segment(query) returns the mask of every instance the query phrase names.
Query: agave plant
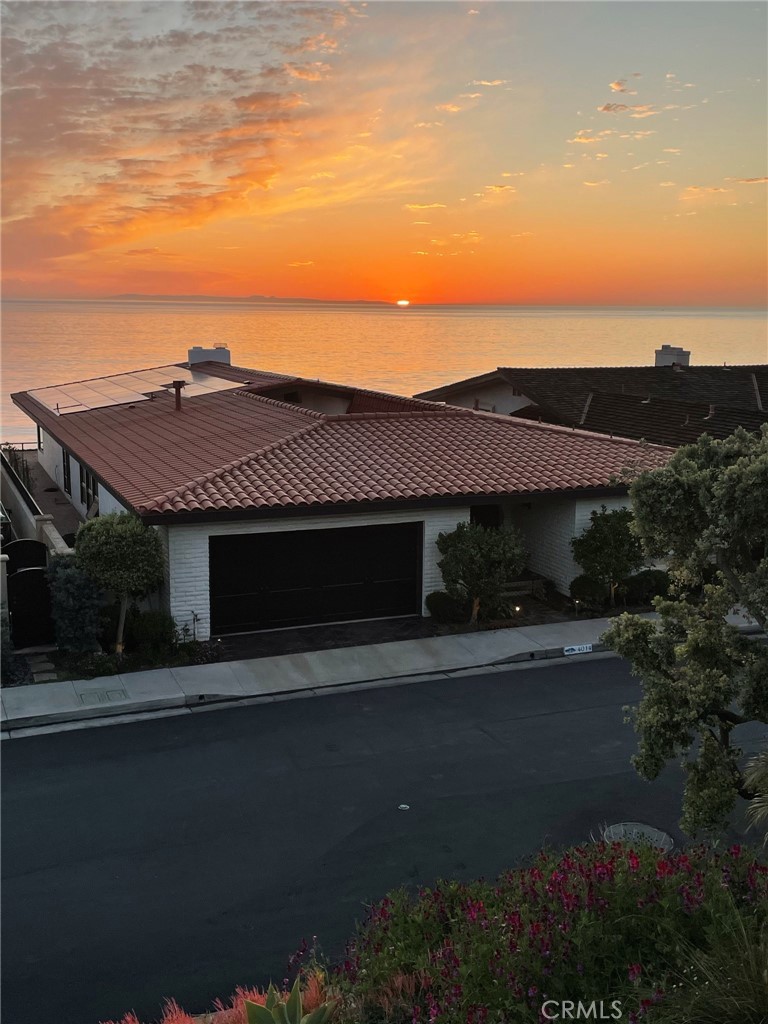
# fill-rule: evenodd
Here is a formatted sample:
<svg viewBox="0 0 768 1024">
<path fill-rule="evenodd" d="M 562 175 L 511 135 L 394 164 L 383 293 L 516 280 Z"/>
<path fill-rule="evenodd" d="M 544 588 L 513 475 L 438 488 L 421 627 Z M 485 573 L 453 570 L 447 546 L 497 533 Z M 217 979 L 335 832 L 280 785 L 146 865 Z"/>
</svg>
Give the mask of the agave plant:
<svg viewBox="0 0 768 1024">
<path fill-rule="evenodd" d="M 750 823 L 758 828 L 765 830 L 764 844 L 768 846 L 768 751 L 764 751 L 753 757 L 748 763 L 745 775 L 745 781 L 755 794 L 747 812 Z"/>
<path fill-rule="evenodd" d="M 299 979 L 297 978 L 286 1001 L 282 1001 L 277 991 L 270 983 L 264 1007 L 245 999 L 245 1005 L 248 1024 L 326 1024 L 335 1008 L 335 1001 L 326 1002 L 307 1014 L 303 1014 L 302 1000 Z"/>
</svg>

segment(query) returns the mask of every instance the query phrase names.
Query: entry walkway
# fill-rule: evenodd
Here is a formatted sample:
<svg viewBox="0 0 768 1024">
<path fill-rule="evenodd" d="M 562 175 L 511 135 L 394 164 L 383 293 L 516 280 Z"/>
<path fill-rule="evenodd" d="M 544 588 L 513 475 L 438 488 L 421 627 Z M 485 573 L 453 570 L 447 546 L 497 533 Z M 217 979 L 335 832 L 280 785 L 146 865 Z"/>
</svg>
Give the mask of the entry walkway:
<svg viewBox="0 0 768 1024">
<path fill-rule="evenodd" d="M 333 649 L 194 666 L 165 668 L 84 680 L 22 686 L 3 690 L 1 715 L 3 735 L 25 735 L 43 726 L 65 726 L 69 723 L 110 724 L 127 721 L 126 716 L 167 711 L 181 713 L 208 705 L 283 699 L 293 696 L 310 696 L 355 685 L 417 680 L 547 658 L 582 657 L 604 650 L 599 641 L 612 620 L 603 618 Z M 742 616 L 734 615 L 728 619 L 745 632 L 758 632 L 758 628 Z M 655 612 L 643 617 L 655 618 Z"/>
</svg>

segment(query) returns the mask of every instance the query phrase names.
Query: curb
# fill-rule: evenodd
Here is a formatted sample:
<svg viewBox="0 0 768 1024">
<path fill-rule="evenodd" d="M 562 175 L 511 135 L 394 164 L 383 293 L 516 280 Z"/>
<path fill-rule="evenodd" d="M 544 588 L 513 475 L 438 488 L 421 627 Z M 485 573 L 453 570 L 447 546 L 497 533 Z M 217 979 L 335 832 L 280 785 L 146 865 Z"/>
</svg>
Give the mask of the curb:
<svg viewBox="0 0 768 1024">
<path fill-rule="evenodd" d="M 121 719 L 129 721 L 132 717 L 158 711 L 192 711 L 241 704 L 273 703 L 279 700 L 346 692 L 355 687 L 370 688 L 377 686 L 404 684 L 412 681 L 459 675 L 465 672 L 475 672 L 479 669 L 499 669 L 506 665 L 528 664 L 545 660 L 565 662 L 579 660 L 607 652 L 603 644 L 593 644 L 591 651 L 564 655 L 562 647 L 525 652 L 489 662 L 389 676 L 335 683 L 317 687 L 296 687 L 263 694 L 199 694 L 145 701 L 119 707 L 115 705 L 103 706 L 6 719 L 2 724 L 3 738 L 10 738 L 15 731 L 81 723 L 84 727 L 101 719 Z"/>
<path fill-rule="evenodd" d="M 16 731 L 82 723 L 84 728 L 100 719 L 110 719 L 109 724 L 121 724 L 121 720 L 127 722 L 135 717 L 162 711 L 193 711 L 240 704 L 248 705 L 344 692 L 353 687 L 369 688 L 434 678 L 454 676 L 483 669 L 500 669 L 504 667 L 548 661 L 563 663 L 613 653 L 599 642 L 588 645 L 589 651 L 565 647 L 541 648 L 477 664 L 423 671 L 309 687 L 296 687 L 263 694 L 200 694 L 149 700 L 120 707 L 113 704 L 25 717 L 4 720 L 0 727 L 3 739 L 10 738 Z M 756 624 L 740 627 L 742 635 L 761 637 L 768 643 L 768 638 Z"/>
</svg>

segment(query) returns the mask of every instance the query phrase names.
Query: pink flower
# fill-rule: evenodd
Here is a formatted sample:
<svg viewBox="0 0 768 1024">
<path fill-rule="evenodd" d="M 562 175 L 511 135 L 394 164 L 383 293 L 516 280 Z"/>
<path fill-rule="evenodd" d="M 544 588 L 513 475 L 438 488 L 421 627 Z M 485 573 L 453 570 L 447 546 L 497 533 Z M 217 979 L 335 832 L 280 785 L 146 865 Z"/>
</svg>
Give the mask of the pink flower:
<svg viewBox="0 0 768 1024">
<path fill-rule="evenodd" d="M 671 876 L 675 874 L 675 870 L 671 864 L 666 860 L 662 858 L 657 861 L 656 870 L 656 875 L 657 879 Z"/>
<path fill-rule="evenodd" d="M 629 964 L 628 971 L 628 979 L 634 983 L 638 982 L 642 973 L 642 969 L 641 964 L 637 963 Z"/>
<path fill-rule="evenodd" d="M 630 850 L 627 856 L 629 867 L 630 872 L 635 873 L 639 868 L 640 864 L 640 860 L 636 853 L 632 850 Z"/>
</svg>

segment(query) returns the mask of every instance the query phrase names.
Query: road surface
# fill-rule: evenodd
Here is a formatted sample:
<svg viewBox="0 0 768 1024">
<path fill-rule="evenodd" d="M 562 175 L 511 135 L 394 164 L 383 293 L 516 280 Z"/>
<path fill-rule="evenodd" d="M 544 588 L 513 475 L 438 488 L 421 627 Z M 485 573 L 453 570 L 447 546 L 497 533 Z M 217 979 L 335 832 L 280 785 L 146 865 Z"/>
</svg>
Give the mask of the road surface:
<svg viewBox="0 0 768 1024">
<path fill-rule="evenodd" d="M 642 819 L 675 835 L 679 811 L 680 775 L 672 771 L 652 785 L 639 781 L 628 763 L 636 741 L 621 708 L 640 694 L 623 661 L 593 660 L 252 706 L 9 741 L 4 746 L 3 911 L 3 1010 L 8 1024 L 97 1024 L 134 1008 L 142 1019 L 155 1020 L 165 995 L 198 1013 L 239 984 L 283 979 L 288 958 L 304 938 L 317 935 L 327 955 L 339 956 L 365 904 L 400 884 L 427 885 L 438 877 L 491 877 L 547 844 L 585 841 L 605 823 Z"/>
</svg>

